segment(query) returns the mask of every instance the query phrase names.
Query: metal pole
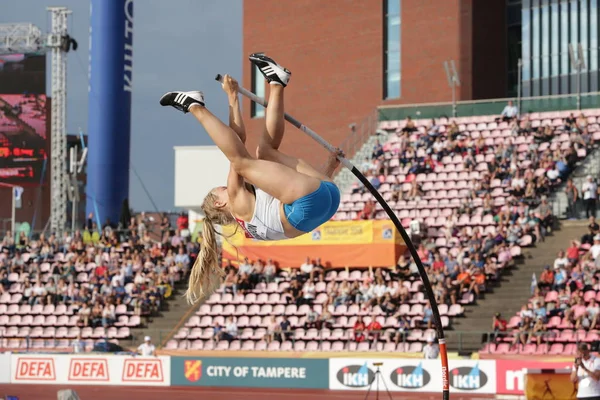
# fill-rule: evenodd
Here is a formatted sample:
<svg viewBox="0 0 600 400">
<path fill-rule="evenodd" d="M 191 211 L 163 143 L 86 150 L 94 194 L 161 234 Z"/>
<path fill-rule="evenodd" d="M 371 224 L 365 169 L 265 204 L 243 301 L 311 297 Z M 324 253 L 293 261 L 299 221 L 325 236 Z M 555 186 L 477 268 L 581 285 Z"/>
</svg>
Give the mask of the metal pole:
<svg viewBox="0 0 600 400">
<path fill-rule="evenodd" d="M 581 60 L 578 60 L 577 77 L 577 110 L 581 110 L 581 70 L 582 72 Z"/>
<path fill-rule="evenodd" d="M 522 59 L 518 59 L 518 77 L 517 98 L 517 103 L 518 113 L 520 116 L 521 112 L 521 108 L 522 88 L 522 70 L 523 64 Z"/>
<path fill-rule="evenodd" d="M 453 113 L 453 117 L 456 118 L 457 114 L 456 95 L 456 83 L 453 77 L 452 88 L 452 95 Z"/>
<path fill-rule="evenodd" d="M 78 204 L 77 200 L 74 193 L 72 203 L 72 218 L 71 231 L 71 235 L 73 235 L 75 231 L 76 225 L 77 208 Z M 76 188 L 72 189 L 75 190 L 75 189 Z"/>
<path fill-rule="evenodd" d="M 16 240 L 16 187 L 12 186 L 14 187 L 11 187 L 12 200 L 11 221 L 11 232 L 14 239 Z"/>
</svg>

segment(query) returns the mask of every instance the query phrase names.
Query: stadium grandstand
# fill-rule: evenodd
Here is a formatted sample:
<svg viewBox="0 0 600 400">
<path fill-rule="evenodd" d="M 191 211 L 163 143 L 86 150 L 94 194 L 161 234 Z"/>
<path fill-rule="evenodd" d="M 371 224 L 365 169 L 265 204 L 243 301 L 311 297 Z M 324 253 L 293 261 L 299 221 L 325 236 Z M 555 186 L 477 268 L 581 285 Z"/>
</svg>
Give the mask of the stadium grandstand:
<svg viewBox="0 0 600 400">
<path fill-rule="evenodd" d="M 523 259 L 524 249 L 544 242 L 558 224 L 549 200 L 556 189 L 570 180 L 570 174 L 581 165 L 600 139 L 599 109 L 576 114 L 572 111 L 529 113 L 519 119 L 496 115 L 425 120 L 381 121 L 374 145 L 367 144 L 360 166 L 407 227 L 417 220 L 424 231 L 417 249 L 428 270 L 446 329 L 452 330 L 456 320 L 468 318 L 464 309 L 475 307 L 487 292 L 502 284 L 502 276 Z M 158 315 L 186 275 L 199 249 L 189 232 L 186 217 L 180 217 L 172 228 L 168 216 L 153 225 L 156 233 L 152 239 L 148 216 L 140 214 L 121 232 L 106 224 L 99 235 L 91 219 L 84 230 L 59 238 L 52 235 L 31 239 L 22 234 L 15 242 L 8 231 L 2 242 L 2 282 L 0 302 L 3 348 L 68 348 L 77 337 L 91 347 L 96 341 L 132 339 L 132 331 Z M 421 352 L 425 342 L 433 335 L 431 314 L 412 260 L 404 255 L 390 268 L 348 268 L 329 270 L 325 260 L 307 258 L 303 265 L 276 265 L 270 260 L 245 260 L 237 267 L 227 264 L 224 286 L 196 311 L 164 346 L 169 350 L 205 350 L 384 351 Z M 589 235 L 567 249 L 569 263 L 583 263 L 571 274 L 556 260 L 557 282 L 545 283 L 543 274 L 530 307 L 535 316 L 546 310 L 543 340 L 537 344 L 538 333 L 525 323 L 526 309 L 509 321 L 499 343 L 486 344 L 484 352 L 562 352 L 565 345 L 572 350 L 579 337 L 590 342 L 597 339 L 595 321 L 581 307 L 578 296 L 587 302 L 596 297 L 596 278 L 588 271 L 597 254 Z M 343 197 L 343 203 L 334 220 L 368 220 L 382 218 L 381 212 L 359 185 L 351 185 Z M 594 240 L 598 228 L 593 221 L 589 228 Z"/>
</svg>

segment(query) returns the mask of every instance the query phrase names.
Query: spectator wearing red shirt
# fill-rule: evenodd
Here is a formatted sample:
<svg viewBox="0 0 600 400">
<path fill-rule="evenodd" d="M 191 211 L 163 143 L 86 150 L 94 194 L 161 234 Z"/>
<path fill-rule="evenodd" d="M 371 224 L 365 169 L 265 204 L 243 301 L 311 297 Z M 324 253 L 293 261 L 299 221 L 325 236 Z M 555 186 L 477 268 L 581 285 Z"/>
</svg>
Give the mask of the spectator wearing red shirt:
<svg viewBox="0 0 600 400">
<path fill-rule="evenodd" d="M 579 258 L 579 247 L 577 242 L 573 240 L 572 239 L 570 247 L 567 250 L 566 254 L 568 261 L 572 264 L 578 263 L 577 262 Z"/>
<path fill-rule="evenodd" d="M 502 338 L 506 336 L 507 332 L 507 322 L 503 317 L 502 319 L 501 313 L 496 313 L 493 318 L 492 327 L 493 332 L 492 337 L 492 341 L 497 341 Z"/>
<path fill-rule="evenodd" d="M 369 338 L 375 343 L 377 342 L 381 334 L 382 329 L 382 325 L 377 321 L 377 317 L 375 314 L 367 327 L 368 335 L 369 333 Z"/>
<path fill-rule="evenodd" d="M 374 202 L 372 200 L 368 200 L 365 204 L 363 209 L 359 212 L 356 219 L 361 220 L 369 220 L 374 219 L 376 211 L 376 207 Z"/>
<path fill-rule="evenodd" d="M 107 271 L 107 267 L 104 265 L 98 265 L 95 269 L 94 274 L 98 277 L 103 277 Z"/>
<path fill-rule="evenodd" d="M 177 226 L 178 230 L 187 230 L 189 226 L 189 220 L 188 216 L 184 213 L 181 213 L 179 217 L 177 219 Z"/>
<path fill-rule="evenodd" d="M 543 272 L 541 273 L 539 282 L 538 283 L 538 288 L 543 291 L 551 289 L 554 284 L 554 272 L 551 270 L 549 265 L 546 265 Z"/>
<path fill-rule="evenodd" d="M 360 315 L 354 325 L 353 330 L 354 338 L 355 342 L 359 343 L 364 341 L 365 339 L 365 334 L 366 326 L 361 316 Z"/>
<path fill-rule="evenodd" d="M 439 254 L 436 253 L 434 256 L 434 260 L 432 266 L 433 270 L 436 271 L 444 271 L 445 267 L 445 263 L 444 262 L 441 258 Z"/>
</svg>

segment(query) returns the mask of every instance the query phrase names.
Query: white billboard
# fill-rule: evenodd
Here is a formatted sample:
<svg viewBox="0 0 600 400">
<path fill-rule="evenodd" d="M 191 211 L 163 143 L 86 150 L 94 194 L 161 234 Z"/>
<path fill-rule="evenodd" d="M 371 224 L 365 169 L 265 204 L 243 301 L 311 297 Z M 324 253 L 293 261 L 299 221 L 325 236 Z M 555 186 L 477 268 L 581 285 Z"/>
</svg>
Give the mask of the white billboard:
<svg viewBox="0 0 600 400">
<path fill-rule="evenodd" d="M 442 388 L 441 373 L 441 360 L 409 359 L 397 359 L 393 358 L 375 359 L 332 358 L 330 362 L 330 389 L 337 390 L 351 390 L 366 391 L 372 383 L 374 389 L 379 384 L 380 390 L 388 389 L 395 392 L 426 392 L 430 393 L 441 392 Z M 449 360 L 451 392 L 495 394 L 496 390 L 496 373 L 494 360 L 454 360 Z"/>
<path fill-rule="evenodd" d="M 213 188 L 219 186 L 225 186 L 229 169 L 229 161 L 217 147 L 213 146 L 195 146 L 175 147 L 175 196 L 174 203 L 176 207 L 180 207 L 185 209 L 199 211 L 201 203 L 208 192 Z"/>
</svg>

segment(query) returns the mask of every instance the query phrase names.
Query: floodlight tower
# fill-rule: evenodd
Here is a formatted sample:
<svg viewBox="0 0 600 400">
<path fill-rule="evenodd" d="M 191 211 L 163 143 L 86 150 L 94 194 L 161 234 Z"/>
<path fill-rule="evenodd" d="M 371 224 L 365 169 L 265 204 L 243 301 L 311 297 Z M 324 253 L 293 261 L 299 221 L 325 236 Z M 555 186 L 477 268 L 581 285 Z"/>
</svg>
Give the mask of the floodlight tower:
<svg viewBox="0 0 600 400">
<path fill-rule="evenodd" d="M 51 200 L 50 229 L 58 235 L 61 235 L 66 226 L 67 214 L 67 189 L 69 184 L 67 173 L 66 111 L 67 87 L 66 83 L 67 53 L 71 46 L 71 40 L 67 32 L 68 22 L 68 16 L 72 12 L 64 7 L 47 7 L 51 15 L 51 31 L 47 39 L 47 47 L 51 50 L 52 62 L 51 94 L 52 98 L 51 113 Z"/>
<path fill-rule="evenodd" d="M 67 94 L 66 79 L 66 53 L 77 48 L 77 44 L 68 34 L 67 30 L 68 16 L 72 12 L 66 7 L 49 7 L 47 9 L 51 16 L 51 33 L 44 35 L 39 28 L 30 23 L 0 24 L 0 54 L 31 53 L 39 53 L 50 52 L 52 57 L 51 82 L 51 95 L 52 99 L 51 118 L 51 201 L 50 227 L 53 232 L 60 234 L 64 231 L 67 217 L 67 190 L 68 186 L 67 165 L 66 118 L 66 98 Z"/>
</svg>

